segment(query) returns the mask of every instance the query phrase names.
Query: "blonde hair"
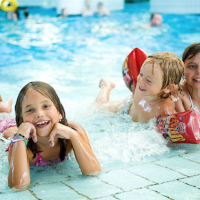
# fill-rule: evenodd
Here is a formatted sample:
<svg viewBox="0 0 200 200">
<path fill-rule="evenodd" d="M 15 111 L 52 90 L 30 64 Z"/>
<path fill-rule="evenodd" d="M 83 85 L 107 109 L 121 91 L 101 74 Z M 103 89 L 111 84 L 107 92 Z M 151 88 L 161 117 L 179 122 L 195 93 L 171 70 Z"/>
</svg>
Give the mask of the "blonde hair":
<svg viewBox="0 0 200 200">
<path fill-rule="evenodd" d="M 166 88 L 169 84 L 173 84 L 178 85 L 179 90 L 181 90 L 180 82 L 184 72 L 184 64 L 180 58 L 175 54 L 170 52 L 161 52 L 157 53 L 154 53 L 148 56 L 148 57 L 143 64 L 144 65 L 148 63 L 153 64 L 152 72 L 153 74 L 154 67 L 154 63 L 156 63 L 160 66 L 163 76 L 162 89 Z M 171 93 L 167 94 L 164 93 L 164 91 L 158 95 L 158 97 L 163 98 L 167 98 L 171 96 Z"/>
</svg>

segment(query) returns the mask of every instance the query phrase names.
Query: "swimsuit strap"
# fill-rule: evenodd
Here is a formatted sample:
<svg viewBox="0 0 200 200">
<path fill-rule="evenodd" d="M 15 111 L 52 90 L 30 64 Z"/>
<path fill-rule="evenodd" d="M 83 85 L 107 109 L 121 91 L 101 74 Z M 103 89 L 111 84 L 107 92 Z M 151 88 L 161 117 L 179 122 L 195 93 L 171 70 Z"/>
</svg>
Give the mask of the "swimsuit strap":
<svg viewBox="0 0 200 200">
<path fill-rule="evenodd" d="M 191 109 L 195 108 L 194 107 L 194 105 L 189 91 L 188 88 L 187 83 L 186 85 L 188 92 L 188 94 L 190 99 L 191 105 Z"/>
<path fill-rule="evenodd" d="M 191 110 L 194 106 L 194 105 L 190 94 L 188 90 L 188 94 L 190 99 L 191 105 Z"/>
<path fill-rule="evenodd" d="M 198 114 L 200 117 L 200 112 L 197 106 L 194 105 L 190 94 L 189 91 L 190 90 L 188 90 L 188 94 L 190 99 L 191 105 L 191 109 L 195 110 Z M 188 89 L 188 86 L 187 88 Z"/>
</svg>

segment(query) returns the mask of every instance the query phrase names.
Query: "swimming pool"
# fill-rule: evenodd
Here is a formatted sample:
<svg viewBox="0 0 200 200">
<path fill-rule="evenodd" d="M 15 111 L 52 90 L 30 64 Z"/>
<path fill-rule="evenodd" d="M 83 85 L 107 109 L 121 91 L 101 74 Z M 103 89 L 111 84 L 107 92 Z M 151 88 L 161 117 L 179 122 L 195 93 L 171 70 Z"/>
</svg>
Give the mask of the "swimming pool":
<svg viewBox="0 0 200 200">
<path fill-rule="evenodd" d="M 82 176 L 74 157 L 65 162 L 43 168 L 31 168 L 31 184 L 28 190 L 16 193 L 10 190 L 7 185 L 8 164 L 7 155 L 4 151 L 9 141 L 1 142 L 0 149 L 0 199 L 99 199 L 103 200 L 126 199 L 164 199 L 187 200 L 200 199 L 200 146 L 187 144 L 168 146 L 165 140 L 156 132 L 153 119 L 147 124 L 132 122 L 130 117 L 125 115 L 118 115 L 96 110 L 90 107 L 99 91 L 98 84 L 101 77 L 112 78 L 117 84 L 117 88 L 111 92 L 111 100 L 117 100 L 122 99 L 130 94 L 123 81 L 121 73 L 122 64 L 125 58 L 134 47 L 138 47 L 149 53 L 161 51 L 171 51 L 181 56 L 183 51 L 189 44 L 200 41 L 200 15 L 163 15 L 164 23 L 161 28 L 143 28 L 149 21 L 149 3 L 139 3 L 135 4 L 127 4 L 123 11 L 115 12 L 109 17 L 101 18 L 93 17 L 89 18 L 71 17 L 64 19 L 55 18 L 55 11 L 51 9 L 31 8 L 32 19 L 15 22 L 0 21 L 0 51 L 1 55 L 0 72 L 0 85 L 2 98 L 12 97 L 15 102 L 20 89 L 28 82 L 38 80 L 47 82 L 55 88 L 65 108 L 67 118 L 81 124 L 88 134 L 91 145 L 102 166 L 102 173 L 97 177 Z"/>
</svg>

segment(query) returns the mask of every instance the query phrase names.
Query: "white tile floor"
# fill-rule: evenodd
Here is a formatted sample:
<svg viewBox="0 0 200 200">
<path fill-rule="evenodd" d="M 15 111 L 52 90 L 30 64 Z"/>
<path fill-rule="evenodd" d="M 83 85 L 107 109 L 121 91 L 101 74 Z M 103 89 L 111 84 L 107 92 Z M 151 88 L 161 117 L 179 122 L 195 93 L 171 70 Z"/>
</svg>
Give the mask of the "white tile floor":
<svg viewBox="0 0 200 200">
<path fill-rule="evenodd" d="M 56 200 L 60 199 L 77 200 L 91 199 L 112 200 L 116 199 L 125 200 L 133 199 L 140 200 L 165 200 L 169 199 L 174 200 L 200 200 L 200 151 L 195 152 L 187 153 L 172 153 L 167 156 L 159 157 L 153 159 L 149 158 L 146 162 L 137 162 L 127 166 L 120 165 L 103 169 L 101 174 L 97 177 L 90 177 L 81 175 L 80 172 L 68 175 L 67 170 L 64 174 L 65 165 L 63 168 L 59 166 L 50 167 L 44 171 L 41 171 L 41 176 L 35 178 L 35 171 L 31 175 L 31 184 L 28 190 L 21 192 L 7 194 L 4 192 L 0 193 L 0 199 L 29 200 L 37 199 L 48 200 Z"/>
</svg>

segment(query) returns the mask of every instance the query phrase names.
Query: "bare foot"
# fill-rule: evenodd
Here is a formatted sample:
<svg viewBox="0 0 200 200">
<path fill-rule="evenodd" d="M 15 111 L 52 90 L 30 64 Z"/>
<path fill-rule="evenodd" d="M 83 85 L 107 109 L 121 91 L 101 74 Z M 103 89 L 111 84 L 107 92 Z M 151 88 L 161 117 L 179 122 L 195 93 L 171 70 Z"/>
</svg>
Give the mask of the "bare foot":
<svg viewBox="0 0 200 200">
<path fill-rule="evenodd" d="M 5 101 L 0 102 L 1 106 L 0 107 L 0 112 L 4 112 L 9 113 L 12 111 L 12 100 L 13 99 L 9 98 Z"/>
<path fill-rule="evenodd" d="M 109 80 L 105 78 L 102 78 L 100 81 L 99 86 L 100 88 L 105 87 L 109 87 L 107 88 L 112 89 L 116 87 L 115 83 L 114 82 Z"/>
</svg>

